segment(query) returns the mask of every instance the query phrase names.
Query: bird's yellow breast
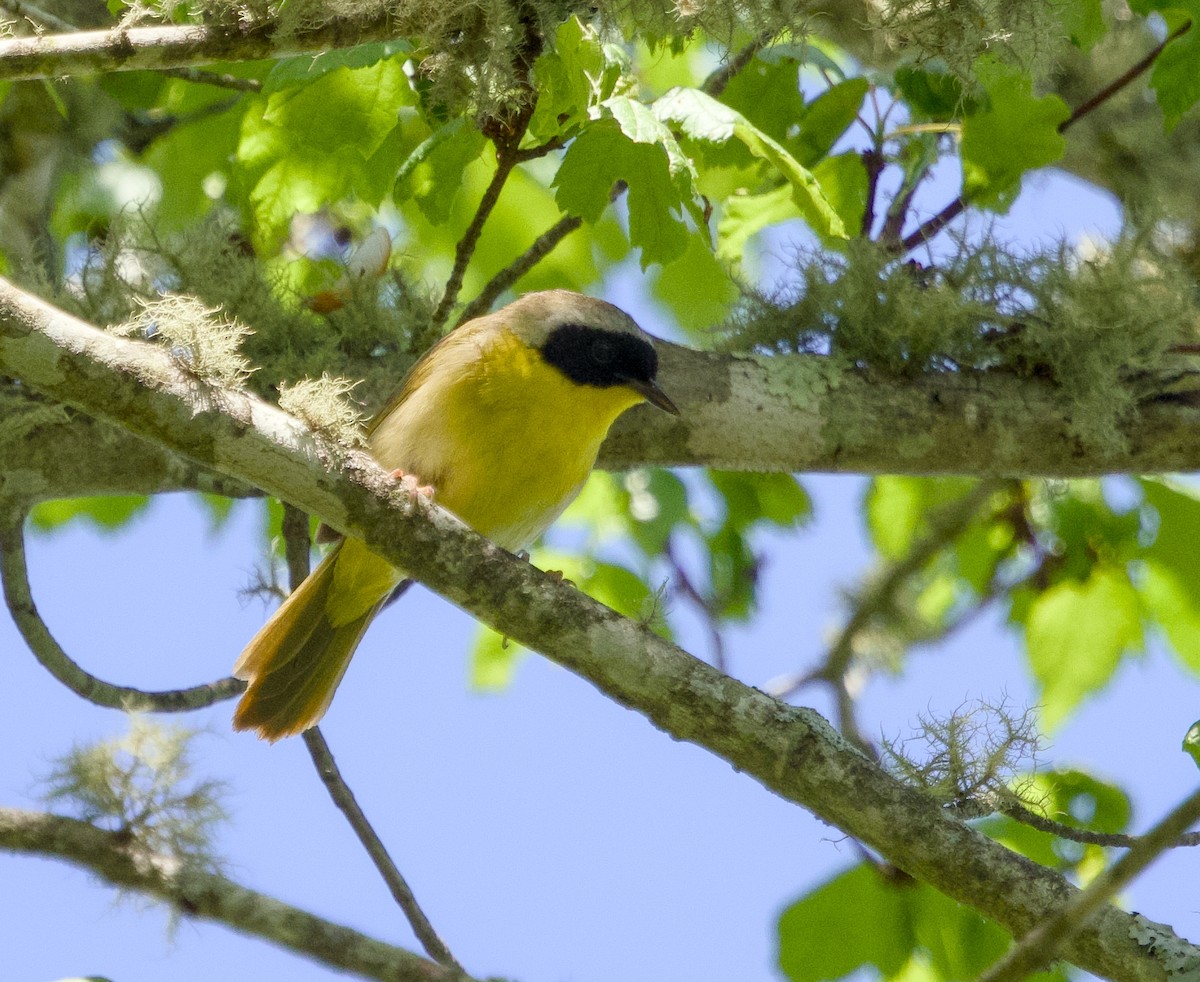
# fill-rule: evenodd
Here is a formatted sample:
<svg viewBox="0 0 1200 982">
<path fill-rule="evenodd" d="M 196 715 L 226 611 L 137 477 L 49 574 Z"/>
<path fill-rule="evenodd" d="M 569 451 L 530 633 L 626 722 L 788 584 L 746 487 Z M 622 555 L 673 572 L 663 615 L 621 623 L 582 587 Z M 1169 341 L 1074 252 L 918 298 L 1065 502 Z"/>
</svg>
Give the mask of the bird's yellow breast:
<svg viewBox="0 0 1200 982">
<path fill-rule="evenodd" d="M 579 490 L 593 467 L 599 447 L 612 423 L 624 411 L 643 400 L 641 395 L 623 386 L 601 387 L 577 384 L 543 360 L 540 354 L 506 330 L 480 337 L 448 338 L 447 342 L 462 348 L 440 352 L 421 376 L 412 378 L 399 403 L 376 425 L 371 435 L 371 449 L 384 467 L 403 470 L 435 488 L 435 501 L 506 549 L 517 549 L 529 544 L 548 527 Z"/>
</svg>

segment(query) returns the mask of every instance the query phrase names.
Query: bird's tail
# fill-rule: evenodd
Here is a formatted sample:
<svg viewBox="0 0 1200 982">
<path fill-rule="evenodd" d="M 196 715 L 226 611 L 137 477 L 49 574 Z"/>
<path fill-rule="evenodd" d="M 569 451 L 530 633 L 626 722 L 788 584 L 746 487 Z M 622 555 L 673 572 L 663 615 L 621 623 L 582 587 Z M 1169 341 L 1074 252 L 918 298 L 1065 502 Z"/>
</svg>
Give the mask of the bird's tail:
<svg viewBox="0 0 1200 982">
<path fill-rule="evenodd" d="M 271 741 L 298 734 L 316 724 L 325 712 L 355 650 L 372 618 L 386 599 L 387 593 L 350 618 L 330 618 L 330 592 L 334 588 L 336 565 L 345 545 L 340 542 L 294 592 L 290 595 L 248 644 L 232 671 L 235 676 L 250 682 L 235 711 L 233 723 L 235 730 L 255 730 L 261 738 Z"/>
</svg>

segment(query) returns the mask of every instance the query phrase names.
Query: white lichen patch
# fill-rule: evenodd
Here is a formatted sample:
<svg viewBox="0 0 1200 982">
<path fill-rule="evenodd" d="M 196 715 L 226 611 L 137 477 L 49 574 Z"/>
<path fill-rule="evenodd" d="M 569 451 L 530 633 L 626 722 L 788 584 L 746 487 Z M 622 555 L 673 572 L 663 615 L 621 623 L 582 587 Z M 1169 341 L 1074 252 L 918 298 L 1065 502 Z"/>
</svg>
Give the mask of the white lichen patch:
<svg viewBox="0 0 1200 982">
<path fill-rule="evenodd" d="M 160 342 L 180 367 L 199 378 L 225 388 L 241 388 L 253 370 L 241 351 L 242 342 L 253 332 L 237 319 L 224 314 L 220 307 L 208 307 L 192 296 L 169 294 L 154 300 L 138 300 L 139 310 L 131 319 L 109 330 L 115 334 Z"/>
<path fill-rule="evenodd" d="M 319 379 L 304 379 L 293 384 L 280 385 L 279 405 L 282 409 L 303 421 L 314 430 L 324 434 L 341 444 L 359 447 L 363 442 L 363 424 L 365 419 L 358 406 L 347 398 L 357 383 L 346 379 L 323 374 Z"/>
</svg>

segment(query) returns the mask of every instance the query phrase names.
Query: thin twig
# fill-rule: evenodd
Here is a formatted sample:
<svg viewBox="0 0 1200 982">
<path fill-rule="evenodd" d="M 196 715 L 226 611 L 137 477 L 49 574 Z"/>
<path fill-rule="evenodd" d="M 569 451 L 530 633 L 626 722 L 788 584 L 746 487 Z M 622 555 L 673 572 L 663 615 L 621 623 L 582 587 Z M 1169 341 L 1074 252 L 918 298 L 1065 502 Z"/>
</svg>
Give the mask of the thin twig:
<svg viewBox="0 0 1200 982">
<path fill-rule="evenodd" d="M 263 83 L 258 79 L 242 77 L 225 72 L 217 72 L 190 67 L 180 67 L 163 69 L 161 74 L 198 84 L 204 84 L 238 91 L 255 92 L 261 91 Z"/>
<path fill-rule="evenodd" d="M 1168 44 L 1187 33 L 1193 27 L 1190 19 L 1185 21 L 1132 67 L 1078 107 L 1056 129 L 1061 134 L 1125 88 L 1145 72 L 1150 69 Z M 964 192 L 902 240 L 898 251 L 907 252 L 926 243 L 962 213 L 970 203 L 969 198 Z"/>
<path fill-rule="evenodd" d="M 673 574 L 672 580 L 674 591 L 681 594 L 697 608 L 704 620 L 709 633 L 712 656 L 712 663 L 719 671 L 728 672 L 725 642 L 720 626 L 719 603 L 715 598 L 706 597 L 694 583 L 674 551 L 672 544 L 668 539 L 664 552 Z"/>
<path fill-rule="evenodd" d="M 304 741 L 316 769 L 336 806 L 342 811 L 409 922 L 416 937 L 430 957 L 445 967 L 463 971 L 460 965 L 439 937 L 417 902 L 411 889 L 368 820 L 341 774 L 326 741 L 317 727 L 303 732 Z M 311 544 L 308 515 L 300 509 L 284 503 L 283 534 L 291 590 L 296 590 L 309 573 Z"/>
<path fill-rule="evenodd" d="M 70 32 L 78 30 L 77 26 L 53 13 L 35 5 L 19 0 L 0 0 L 0 8 L 39 27 L 46 28 L 58 32 Z"/>
<path fill-rule="evenodd" d="M 903 253 L 908 252 L 929 241 L 961 214 L 965 209 L 968 203 L 966 195 L 959 195 L 935 215 L 928 219 L 900 242 L 900 247 L 897 251 Z"/>
<path fill-rule="evenodd" d="M 1021 938 L 1003 959 L 978 978 L 978 982 L 1019 982 L 1054 959 L 1062 944 L 1086 925 L 1091 917 L 1200 818 L 1200 788 L 1185 799 L 1161 821 L 1141 837 L 1120 860 L 1107 868 L 1083 890 Z"/>
<path fill-rule="evenodd" d="M 1144 837 L 1121 833 L 1103 833 L 1069 826 L 1037 814 L 1019 802 L 1013 801 L 1000 808 L 1001 812 L 1016 821 L 1065 840 L 1111 848 L 1133 848 Z M 1182 835 L 1174 841 L 1166 844 L 1166 848 L 1188 848 L 1200 846 L 1200 832 L 1190 832 Z"/>
<path fill-rule="evenodd" d="M 859 598 L 852 614 L 832 644 L 821 666 L 794 678 L 786 678 L 768 685 L 766 692 L 783 700 L 793 695 L 799 686 L 817 680 L 832 682 L 845 676 L 853 656 L 855 639 L 869 626 L 872 619 L 890 608 L 897 593 L 907 580 L 918 572 L 941 550 L 973 521 L 981 508 L 1006 482 L 998 479 L 987 479 L 979 482 L 970 492 L 948 506 L 930 522 L 931 528 L 927 535 L 913 544 L 906 555 L 892 564 Z"/>
<path fill-rule="evenodd" d="M 303 732 L 304 741 L 315 766 L 333 801 L 346 817 L 410 924 L 415 935 L 429 956 L 443 966 L 462 972 L 462 968 L 436 932 L 418 904 L 412 891 L 393 861 L 342 777 L 326 742 L 316 726 Z"/>
<path fill-rule="evenodd" d="M 774 36 L 774 31 L 763 31 L 735 55 L 708 76 L 701 86 L 701 90 L 714 98 L 719 97 L 733 78 L 745 68 L 761 49 L 770 43 Z"/>
<path fill-rule="evenodd" d="M 226 678 L 209 683 L 178 690 L 150 691 L 108 683 L 87 672 L 68 656 L 51 634 L 36 608 L 29 583 L 24 538 L 24 514 L 11 514 L 0 521 L 0 576 L 8 608 L 22 636 L 37 659 L 57 680 L 85 700 L 99 706 L 130 711 L 181 712 L 199 709 L 236 696 L 245 689 L 245 683 L 238 679 Z"/>
<path fill-rule="evenodd" d="M 582 225 L 582 219 L 576 216 L 565 215 L 535 240 L 523 254 L 494 276 L 485 286 L 474 300 L 465 307 L 457 322 L 461 324 L 488 311 L 497 298 L 514 284 L 538 262 L 551 252 L 562 239 Z"/>
<path fill-rule="evenodd" d="M 1151 67 L 1168 44 L 1187 33 L 1193 26 L 1192 20 L 1187 19 L 1157 45 L 1141 60 L 1107 86 L 1076 108 L 1066 120 L 1059 124 L 1057 131 L 1061 134 L 1130 84 Z"/>
<path fill-rule="evenodd" d="M 497 162 L 496 169 L 480 201 L 472 220 L 456 247 L 454 264 L 441 299 L 431 318 L 432 329 L 439 330 L 445 323 L 461 289 L 467 268 L 487 219 L 498 200 L 504 185 L 517 162 L 512 156 L 504 155 L 497 146 Z"/>
<path fill-rule="evenodd" d="M 523 254 L 494 276 L 464 309 L 456 323 L 461 324 L 487 312 L 498 297 L 507 290 L 556 247 L 559 242 L 582 225 L 582 219 L 576 216 L 566 215 L 538 237 Z M 714 98 L 720 94 L 736 74 L 744 69 L 758 52 L 771 41 L 773 33 L 763 32 L 728 62 L 709 76 L 700 88 Z M 540 147 L 514 153 L 518 163 L 561 147 L 561 141 L 552 140 Z M 450 295 L 450 283 L 434 318 L 435 325 L 440 326 L 448 315 L 449 305 L 445 301 Z M 615 202 L 627 189 L 624 182 L 617 182 L 609 199 Z M 453 292 L 461 288 L 461 275 Z"/>
</svg>

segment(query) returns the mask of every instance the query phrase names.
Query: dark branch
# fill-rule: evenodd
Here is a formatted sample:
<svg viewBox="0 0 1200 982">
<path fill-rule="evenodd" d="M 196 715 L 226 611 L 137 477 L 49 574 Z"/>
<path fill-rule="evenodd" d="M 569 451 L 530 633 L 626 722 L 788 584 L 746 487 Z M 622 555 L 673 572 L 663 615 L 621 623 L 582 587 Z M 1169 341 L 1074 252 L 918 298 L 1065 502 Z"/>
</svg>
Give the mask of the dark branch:
<svg viewBox="0 0 1200 982">
<path fill-rule="evenodd" d="M 18 629 L 39 662 L 59 681 L 82 698 L 96 705 L 128 711 L 183 712 L 203 708 L 238 695 L 246 686 L 241 680 L 230 678 L 178 690 L 150 691 L 108 683 L 87 672 L 68 656 L 55 640 L 36 609 L 29 584 L 24 539 L 24 515 L 17 513 L 0 520 L 0 575 L 8 608 Z"/>
<path fill-rule="evenodd" d="M 316 726 L 303 733 L 303 739 L 315 766 L 333 801 L 343 813 L 381 875 L 427 954 L 444 967 L 459 972 L 464 971 L 448 948 L 438 935 L 416 900 L 411 889 L 368 820 L 341 774 L 325 740 Z"/>
</svg>

